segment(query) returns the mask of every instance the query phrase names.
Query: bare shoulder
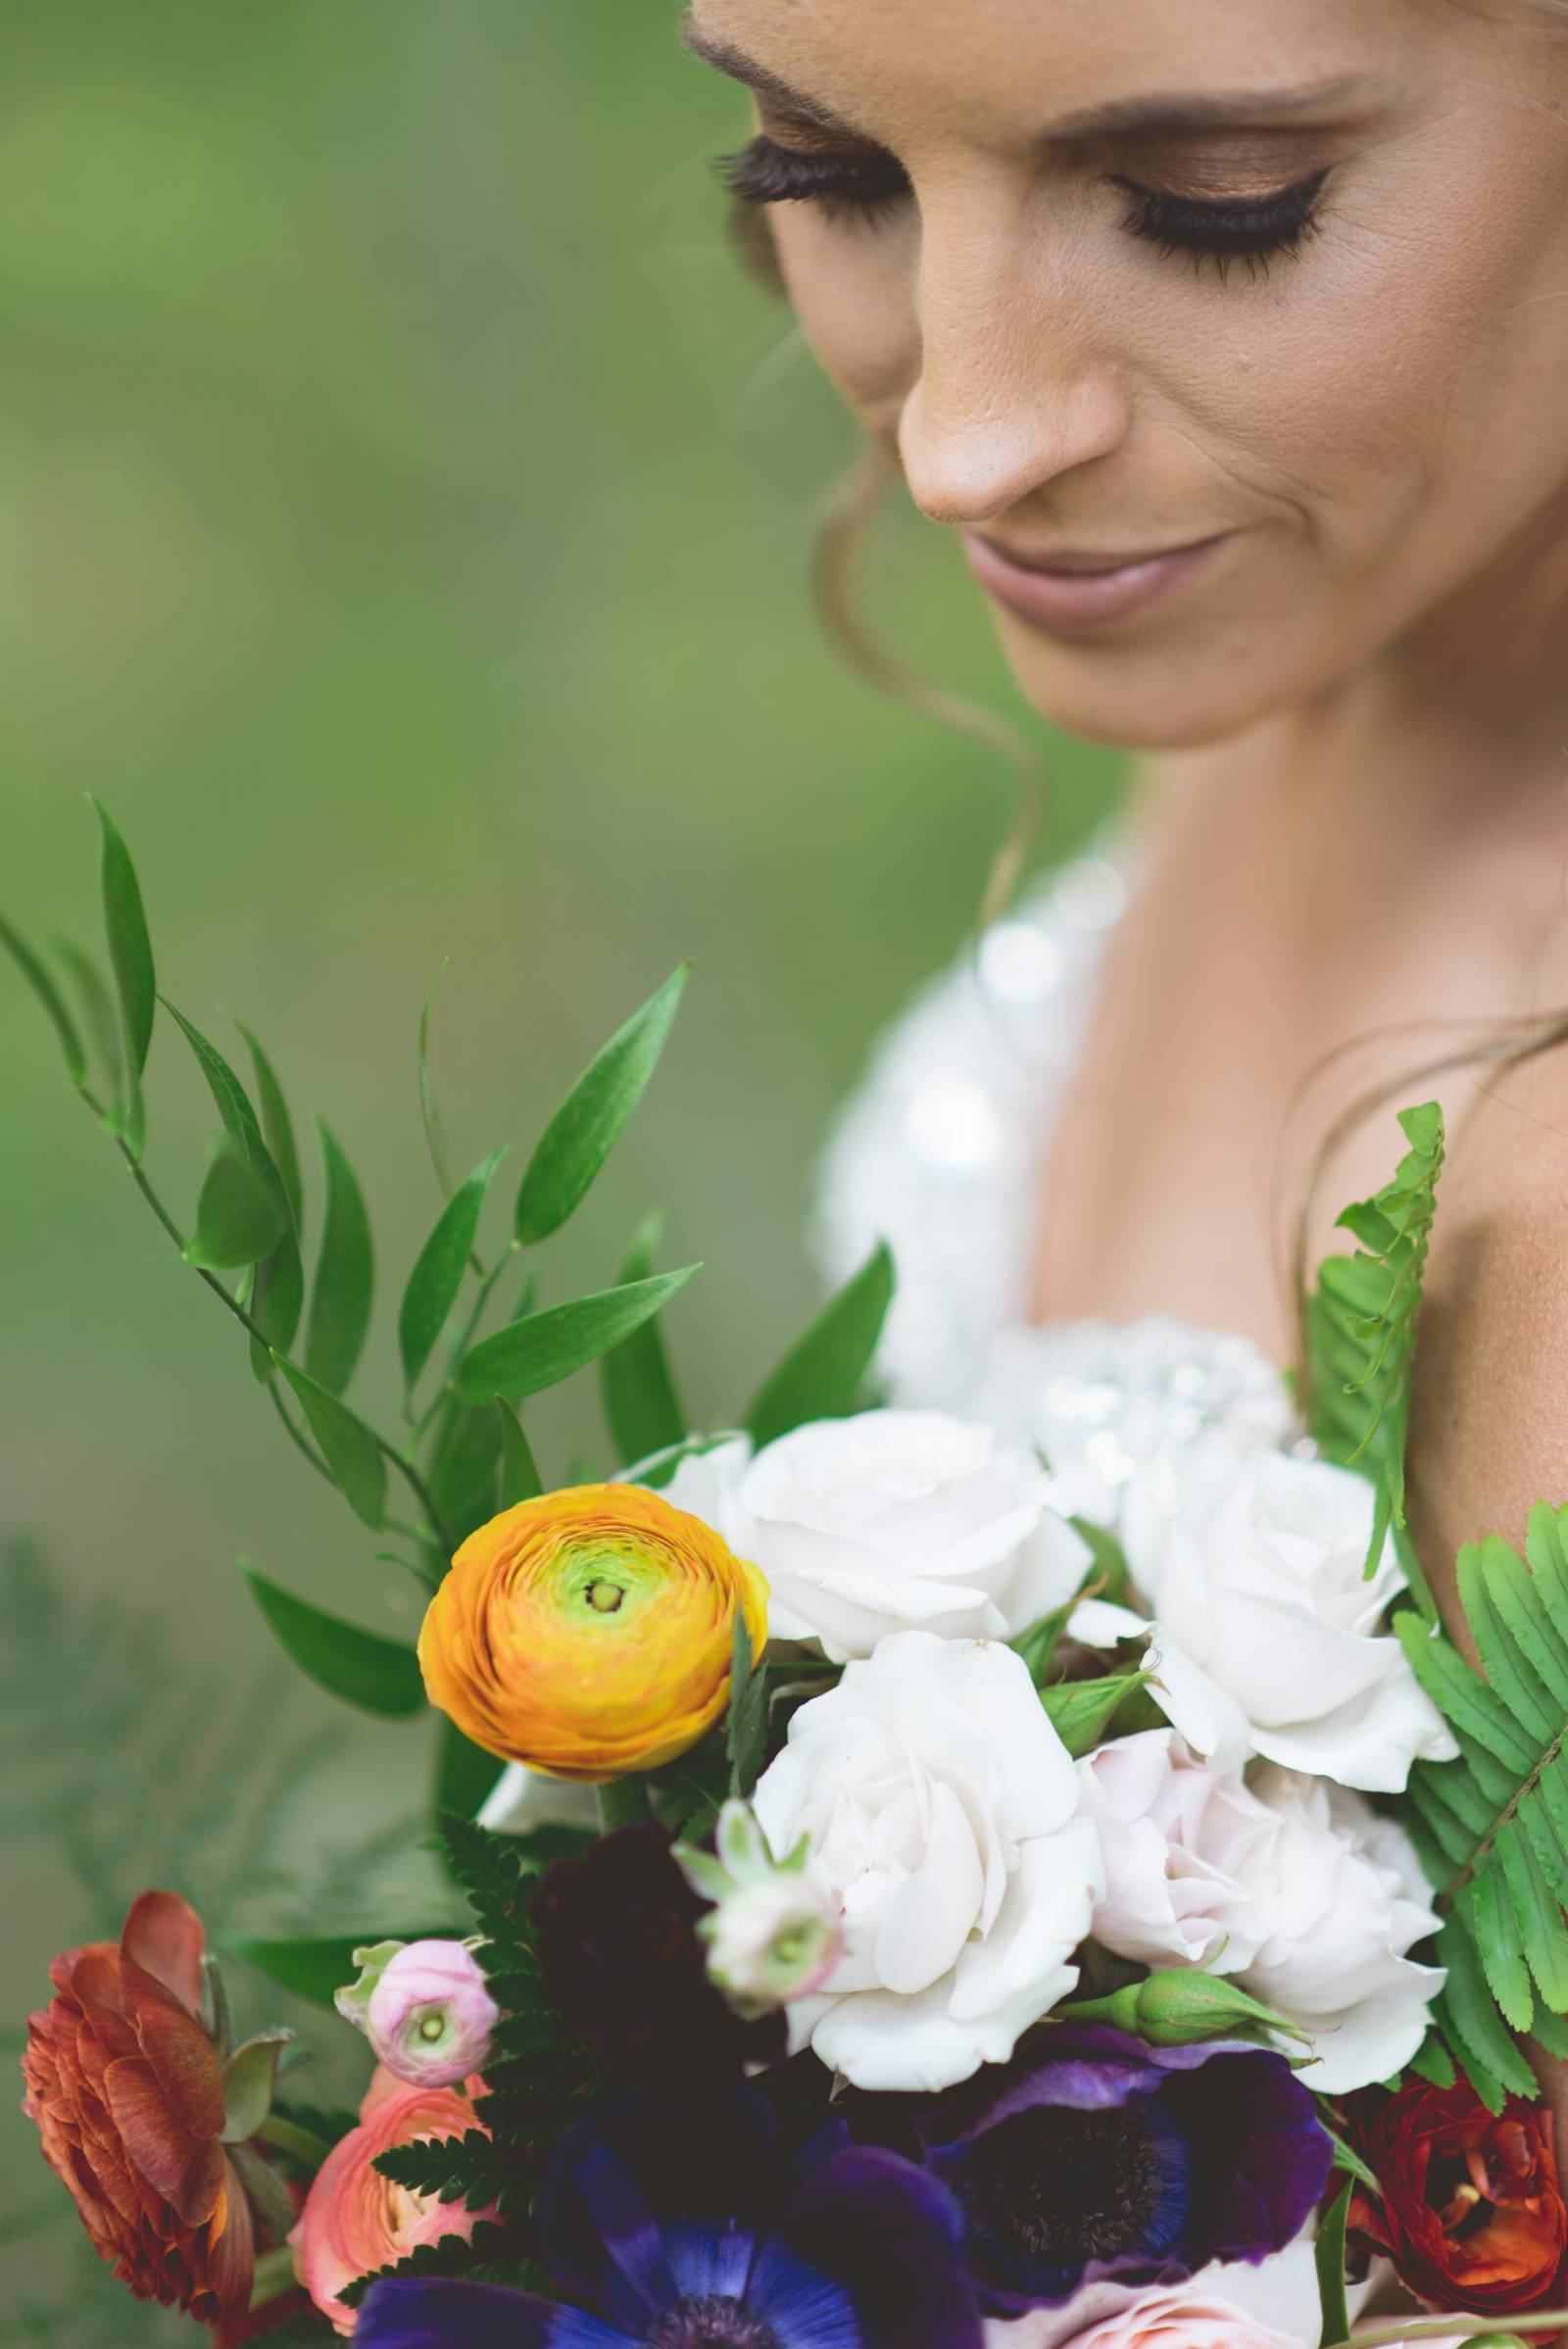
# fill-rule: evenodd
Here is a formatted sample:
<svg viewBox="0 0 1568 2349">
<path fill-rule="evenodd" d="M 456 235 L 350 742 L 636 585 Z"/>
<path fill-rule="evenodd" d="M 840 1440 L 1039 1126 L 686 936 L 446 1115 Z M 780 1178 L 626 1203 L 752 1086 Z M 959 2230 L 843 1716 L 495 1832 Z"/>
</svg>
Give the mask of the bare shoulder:
<svg viewBox="0 0 1568 2349">
<path fill-rule="evenodd" d="M 1565 1044 L 1511 1069 L 1465 1079 L 1447 1101 L 1454 1140 L 1443 1182 L 1416 1351 L 1409 1460 L 1411 1531 L 1434 1581 L 1445 1582 L 1459 1544 L 1494 1531 L 1522 1543 L 1531 1504 L 1539 1498 L 1568 1502 L 1568 1051 Z"/>
</svg>

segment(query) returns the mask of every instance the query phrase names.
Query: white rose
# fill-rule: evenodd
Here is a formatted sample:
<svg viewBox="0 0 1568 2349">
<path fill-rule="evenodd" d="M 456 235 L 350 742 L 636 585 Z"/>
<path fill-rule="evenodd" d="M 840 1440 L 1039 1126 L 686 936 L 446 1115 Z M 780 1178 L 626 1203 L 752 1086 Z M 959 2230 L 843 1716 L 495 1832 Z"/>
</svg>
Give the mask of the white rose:
<svg viewBox="0 0 1568 2349">
<path fill-rule="evenodd" d="M 1451 1759 L 1456 1747 L 1439 1713 L 1417 1684 L 1397 1640 L 1378 1627 L 1404 1581 L 1390 1542 L 1371 1581 L 1362 1574 L 1375 1509 L 1371 1486 L 1349 1470 L 1273 1452 L 1242 1452 L 1217 1431 L 1195 1444 L 1167 1449 L 1154 1470 L 1128 1493 L 1122 1532 L 1132 1574 L 1157 1622 L 1164 1708 L 1191 1744 L 1222 1766 L 1237 1766 L 1250 1753 L 1370 1791 L 1402 1790 L 1413 1759 Z"/>
<path fill-rule="evenodd" d="M 1311 2033 L 1318 2057 L 1299 2078 L 1328 2096 L 1396 2077 L 1427 2035 L 1427 2009 L 1444 1985 L 1443 1966 L 1417 1966 L 1405 1953 L 1440 1927 L 1414 1846 L 1402 1827 L 1341 1787 L 1283 1769 L 1266 1769 L 1253 1776 L 1251 1790 L 1275 1816 L 1275 1835 L 1252 1845 L 1241 1872 L 1244 1929 L 1259 1950 L 1236 1975 L 1244 1988 Z"/>
<path fill-rule="evenodd" d="M 1146 1732 L 1107 1743 L 1078 1763 L 1086 1812 L 1099 1831 L 1106 1884 L 1094 1916 L 1093 1936 L 1103 1948 L 1152 1968 L 1189 1965 L 1235 1974 L 1257 1955 L 1256 1930 L 1242 1879 L 1257 1843 L 1277 1833 L 1277 1817 L 1241 1778 L 1199 1763 L 1173 1731 Z"/>
<path fill-rule="evenodd" d="M 1020 1658 L 1004 1645 L 907 1632 L 885 1638 L 869 1660 L 851 1664 L 838 1687 L 795 1713 L 785 1746 L 759 1783 L 753 1806 L 776 1857 L 808 1837 L 811 1868 L 832 1892 L 846 1936 L 843 1955 L 821 1990 L 791 2007 L 795 2046 L 809 2042 L 822 2062 L 863 2089 L 936 2091 L 968 2078 L 982 2063 L 1006 2061 L 1020 2033 L 1073 1988 L 1079 1974 L 1070 1957 L 1087 1933 L 1102 1876 L 1097 1834 L 1079 1812 L 1080 1781 Z"/>
<path fill-rule="evenodd" d="M 1404 1832 L 1351 1792 L 1268 1765 L 1250 1781 L 1197 1764 L 1171 1732 L 1152 1732 L 1114 1741 L 1079 1763 L 1086 1814 L 1097 1824 L 1104 1866 L 1104 1885 L 1095 1911 L 1092 1936 L 1112 1952 L 1151 1967 L 1192 1964 L 1228 1977 L 1312 2036 L 1315 2060 L 1300 2076 L 1313 2087 L 1335 2094 L 1393 2076 L 1419 2046 L 1444 1972 L 1411 1962 L 1405 1952 L 1438 1929 L 1415 1853 Z"/>
<path fill-rule="evenodd" d="M 1082 1538 L 1049 1506 L 1051 1481 L 1036 1460 L 984 1426 L 930 1411 L 885 1410 L 804 1426 L 760 1451 L 729 1500 L 735 1539 L 770 1584 L 769 1636 L 786 1639 L 815 1639 L 834 1662 L 867 1656 L 888 1633 L 918 1627 L 949 1638 L 1006 1639 L 1067 1601 L 1083 1581 L 1092 1555 Z"/>
<path fill-rule="evenodd" d="M 1251 1844 L 1239 1871 L 1238 1926 L 1258 1952 L 1235 1977 L 1250 1993 L 1312 2033 L 1317 2059 L 1298 2076 L 1313 2090 L 1338 2095 L 1395 2076 L 1417 2051 L 1427 2031 L 1429 2004 L 1443 1988 L 1445 1969 L 1411 1962 L 1405 1952 L 1439 1929 L 1414 1846 L 1396 1822 L 1379 1816 L 1356 1793 L 1284 1770 L 1269 1767 L 1253 1776 L 1251 1790 L 1274 1815 L 1274 1831 Z"/>
</svg>

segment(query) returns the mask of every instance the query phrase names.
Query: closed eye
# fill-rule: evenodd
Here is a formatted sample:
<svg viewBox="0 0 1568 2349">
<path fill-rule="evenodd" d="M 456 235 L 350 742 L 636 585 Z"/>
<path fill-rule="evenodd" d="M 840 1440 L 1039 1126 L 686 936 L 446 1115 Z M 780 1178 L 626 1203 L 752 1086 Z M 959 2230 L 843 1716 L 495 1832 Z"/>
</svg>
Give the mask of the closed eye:
<svg viewBox="0 0 1568 2349">
<path fill-rule="evenodd" d="M 1245 262 L 1253 274 L 1277 255 L 1296 253 L 1320 224 L 1320 200 L 1331 171 L 1327 167 L 1282 189 L 1246 202 L 1192 199 L 1157 190 L 1118 175 L 1110 181 L 1130 198 L 1122 223 L 1127 232 L 1170 257 L 1186 257 L 1198 269 L 1211 264 L 1223 279 L 1233 262 Z M 812 203 L 828 217 L 877 222 L 912 194 L 911 182 L 895 156 L 879 148 L 794 148 L 761 132 L 740 151 L 717 159 L 721 182 L 741 201 L 758 207 L 788 203 Z"/>
</svg>

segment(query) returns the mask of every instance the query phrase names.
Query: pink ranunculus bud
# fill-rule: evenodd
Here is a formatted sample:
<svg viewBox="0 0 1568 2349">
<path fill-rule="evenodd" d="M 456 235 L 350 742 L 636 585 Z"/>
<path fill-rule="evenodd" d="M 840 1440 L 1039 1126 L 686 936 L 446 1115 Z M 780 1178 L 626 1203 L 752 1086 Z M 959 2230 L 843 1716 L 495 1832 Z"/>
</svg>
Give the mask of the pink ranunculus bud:
<svg viewBox="0 0 1568 2349">
<path fill-rule="evenodd" d="M 386 1943 L 355 1952 L 355 1961 L 365 1969 L 358 1983 L 337 1993 L 337 2009 L 366 2032 L 380 2064 L 398 2080 L 418 2087 L 448 2086 L 484 2068 L 499 2013 L 474 1955 L 475 1942 L 426 1938 L 410 1944 Z"/>
</svg>

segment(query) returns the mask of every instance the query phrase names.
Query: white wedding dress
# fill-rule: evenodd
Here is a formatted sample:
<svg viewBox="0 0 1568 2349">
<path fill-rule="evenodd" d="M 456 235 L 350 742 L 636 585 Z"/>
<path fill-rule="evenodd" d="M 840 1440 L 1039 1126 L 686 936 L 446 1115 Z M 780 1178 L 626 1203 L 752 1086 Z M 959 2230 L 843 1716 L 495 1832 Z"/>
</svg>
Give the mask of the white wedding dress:
<svg viewBox="0 0 1568 2349">
<path fill-rule="evenodd" d="M 1118 1323 L 1096 1319 L 1031 1322 L 1027 1317 L 1029 1264 L 1051 1141 L 1093 1016 L 1106 945 L 1138 882 L 1139 854 L 1127 841 L 1106 836 L 1050 876 L 928 987 L 875 1046 L 866 1077 L 834 1129 L 824 1154 L 812 1239 L 825 1274 L 841 1282 L 883 1238 L 894 1254 L 898 1286 L 876 1367 L 890 1402 L 978 1417 L 1043 1450 L 1069 1509 L 1114 1528 L 1125 1484 L 1159 1446 L 1223 1425 L 1245 1445 L 1287 1445 L 1299 1436 L 1282 1374 L 1248 1338 L 1158 1316 Z"/>
</svg>

